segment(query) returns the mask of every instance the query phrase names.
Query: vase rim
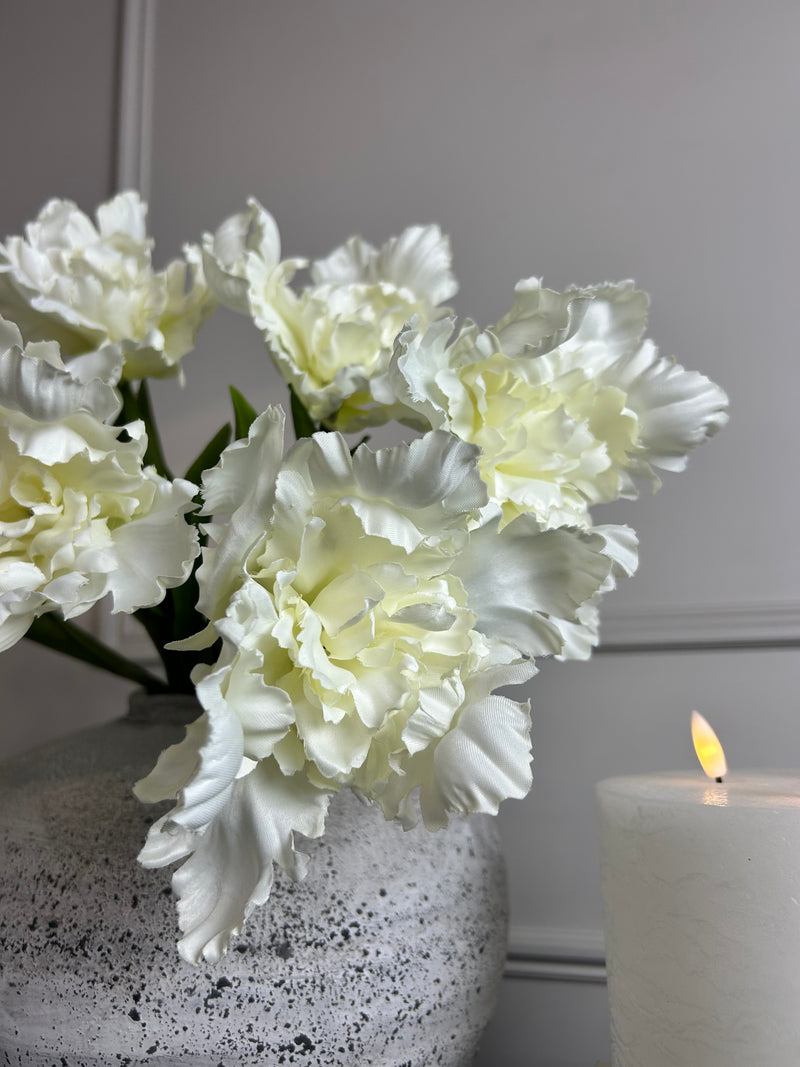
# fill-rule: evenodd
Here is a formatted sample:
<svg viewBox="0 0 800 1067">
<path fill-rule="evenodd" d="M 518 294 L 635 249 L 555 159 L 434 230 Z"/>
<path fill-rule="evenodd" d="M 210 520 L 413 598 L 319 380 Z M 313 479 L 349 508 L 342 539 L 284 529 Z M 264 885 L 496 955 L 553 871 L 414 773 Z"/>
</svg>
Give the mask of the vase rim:
<svg viewBox="0 0 800 1067">
<path fill-rule="evenodd" d="M 170 693 L 150 694 L 143 690 L 137 690 L 129 695 L 128 709 L 125 719 L 130 722 L 149 723 L 167 723 L 187 725 L 195 720 L 204 710 L 194 694 Z"/>
</svg>

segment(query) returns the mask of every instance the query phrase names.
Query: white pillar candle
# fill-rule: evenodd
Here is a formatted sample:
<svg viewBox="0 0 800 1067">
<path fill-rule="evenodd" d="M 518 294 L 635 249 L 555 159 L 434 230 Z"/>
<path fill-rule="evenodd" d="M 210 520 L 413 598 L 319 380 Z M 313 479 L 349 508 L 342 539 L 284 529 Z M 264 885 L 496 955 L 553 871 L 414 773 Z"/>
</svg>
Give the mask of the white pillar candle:
<svg viewBox="0 0 800 1067">
<path fill-rule="evenodd" d="M 789 1067 L 800 1064 L 800 773 L 732 773 L 722 784 L 691 774 L 666 774 L 610 779 L 598 785 L 608 981 L 611 1014 L 613 1067 Z"/>
</svg>

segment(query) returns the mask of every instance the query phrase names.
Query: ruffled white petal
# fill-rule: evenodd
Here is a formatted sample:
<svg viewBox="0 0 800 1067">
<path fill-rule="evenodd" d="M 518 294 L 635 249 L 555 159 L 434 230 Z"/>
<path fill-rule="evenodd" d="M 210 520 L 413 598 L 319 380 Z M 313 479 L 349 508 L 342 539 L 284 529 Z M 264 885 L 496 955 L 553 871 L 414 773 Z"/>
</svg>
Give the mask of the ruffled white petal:
<svg viewBox="0 0 800 1067">
<path fill-rule="evenodd" d="M 192 963 L 217 962 L 226 951 L 232 937 L 239 933 L 252 909 L 268 900 L 273 880 L 273 864 L 277 863 L 295 878 L 303 878 L 308 858 L 294 848 L 294 833 L 313 839 L 322 834 L 329 795 L 313 787 L 302 775 L 285 777 L 272 759 L 260 762 L 246 777 L 236 780 L 224 807 L 201 835 L 195 839 L 193 855 L 172 876 L 173 889 L 178 898 L 178 917 L 183 936 L 178 945 L 182 957 Z"/>
<path fill-rule="evenodd" d="M 139 863 L 147 869 L 160 868 L 183 859 L 192 854 L 198 835 L 194 832 L 169 823 L 169 813 L 153 822 L 144 845 L 137 858 Z"/>
<path fill-rule="evenodd" d="M 672 471 L 685 470 L 690 450 L 712 436 L 728 422 L 727 397 L 723 390 L 699 373 L 687 371 L 673 360 L 659 357 L 654 347 L 647 341 L 620 374 L 615 384 L 626 390 L 628 406 L 636 413 L 640 426 L 641 446 L 630 462 L 632 473 L 656 480 L 651 467 Z"/>
<path fill-rule="evenodd" d="M 204 507 L 207 513 L 221 518 L 208 528 L 213 544 L 206 553 L 198 574 L 201 590 L 198 607 L 211 620 L 224 616 L 229 599 L 240 583 L 241 563 L 254 543 L 263 532 L 269 521 L 275 490 L 275 481 L 282 454 L 284 426 L 284 414 L 281 408 L 268 407 L 252 424 L 246 441 L 237 441 L 224 450 L 217 465 L 203 474 Z"/>
<path fill-rule="evenodd" d="M 31 624 L 37 616 L 53 609 L 54 605 L 49 604 L 46 596 L 37 591 L 44 581 L 44 576 L 40 570 L 32 564 L 13 563 L 9 566 L 5 561 L 0 561 L 0 652 L 6 651 L 24 636 Z"/>
<path fill-rule="evenodd" d="M 395 448 L 373 451 L 364 447 L 357 449 L 353 458 L 353 470 L 357 485 L 366 498 L 390 498 L 395 505 L 413 513 L 415 523 L 422 529 L 440 529 L 458 516 L 481 509 L 487 503 L 488 497 L 477 467 L 478 449 L 445 432 L 433 432 Z"/>
<path fill-rule="evenodd" d="M 97 210 L 98 227 L 101 237 L 112 238 L 124 235 L 130 238 L 135 243 L 147 242 L 146 225 L 147 208 L 136 192 L 127 191 L 119 194 L 109 202 L 100 205 Z M 90 237 L 90 232 L 85 235 Z"/>
<path fill-rule="evenodd" d="M 636 289 L 632 281 L 581 288 L 573 287 L 561 293 L 543 288 L 539 279 L 531 278 L 516 283 L 514 304 L 491 331 L 502 351 L 509 356 L 540 355 L 559 350 L 580 353 L 584 360 L 588 359 L 594 374 L 613 361 L 638 347 L 646 328 L 649 302 L 646 294 Z"/>
<path fill-rule="evenodd" d="M 458 290 L 458 284 L 451 270 L 451 253 L 449 240 L 436 225 L 410 227 L 397 237 L 390 238 L 381 249 L 376 260 L 375 273 L 377 278 L 385 278 L 399 288 L 408 288 L 419 298 L 423 298 L 433 307 L 453 297 Z"/>
<path fill-rule="evenodd" d="M 116 529 L 110 535 L 115 564 L 107 579 L 107 589 L 112 598 L 112 612 L 130 613 L 140 608 L 160 603 L 166 590 L 183 584 L 191 572 L 194 560 L 199 553 L 196 531 L 181 518 L 196 507 L 193 500 L 197 487 L 182 479 L 176 479 L 171 483 L 165 480 L 154 483 L 149 511 Z"/>
<path fill-rule="evenodd" d="M 424 427 L 437 428 L 447 425 L 449 416 L 449 395 L 447 388 L 455 377 L 450 365 L 451 351 L 448 342 L 455 328 L 455 318 L 446 315 L 426 329 L 421 329 L 417 320 L 399 334 L 395 342 L 392 359 L 386 374 L 373 380 L 373 396 L 385 407 L 392 410 L 398 407 L 398 416 L 414 420 L 414 413 Z"/>
<path fill-rule="evenodd" d="M 250 200 L 248 210 L 227 220 L 214 235 L 206 234 L 202 243 L 205 272 L 215 296 L 236 310 L 249 314 L 262 333 L 278 370 L 291 385 L 315 421 L 336 422 L 343 431 L 372 416 L 361 411 L 362 403 L 371 411 L 375 406 L 369 394 L 370 381 L 386 372 L 394 339 L 407 321 L 415 317 L 427 325 L 442 313 L 437 306 L 456 291 L 448 240 L 436 226 L 412 226 L 377 249 L 356 236 L 311 266 L 311 283 L 297 291 L 291 286 L 296 270 L 307 265 L 305 259 L 280 260 L 280 243 L 274 221 L 257 202 Z"/>
<path fill-rule="evenodd" d="M 417 299 L 424 299 L 433 307 L 451 298 L 459 288 L 451 269 L 451 254 L 449 240 L 436 225 L 409 227 L 398 236 L 391 238 L 378 250 L 358 237 L 351 238 L 327 257 L 312 264 L 311 277 L 315 284 L 337 286 L 388 282 L 398 289 L 409 289 Z"/>
<path fill-rule="evenodd" d="M 471 606 L 478 616 L 477 627 L 484 632 L 500 637 L 530 656 L 561 652 L 563 639 L 558 620 L 575 621 L 578 608 L 602 588 L 612 568 L 612 560 L 607 553 L 607 540 L 601 536 L 572 529 L 543 530 L 532 516 L 521 516 L 498 532 L 497 518 L 471 533 L 469 544 L 455 562 L 453 570 L 464 582 Z"/>
<path fill-rule="evenodd" d="M 133 790 L 138 799 L 145 803 L 156 803 L 169 799 L 176 799 L 180 791 L 191 779 L 197 770 L 201 751 L 209 736 L 208 713 L 203 713 L 192 723 L 187 726 L 183 740 L 169 747 L 161 753 L 153 770 L 144 778 L 135 783 Z"/>
<path fill-rule="evenodd" d="M 195 486 L 181 479 L 171 482 L 142 465 L 147 443 L 142 422 L 117 427 L 107 424 L 119 412 L 119 394 L 106 380 L 74 376 L 54 343 L 34 342 L 20 350 L 18 331 L 0 321 L 0 342 L 12 345 L 0 351 L 0 546 L 0 641 L 13 644 L 38 615 L 57 610 L 66 619 L 82 614 L 109 593 L 114 611 L 131 611 L 160 602 L 166 589 L 185 582 L 199 550 L 196 532 L 184 517 L 194 507 Z M 108 368 L 114 357 L 109 351 L 81 364 L 86 375 L 92 365 Z"/>
<path fill-rule="evenodd" d="M 460 706 L 454 715 L 446 692 L 441 692 L 422 714 L 416 715 L 407 730 L 408 745 L 407 754 L 399 759 L 399 773 L 383 783 L 378 783 L 372 791 L 387 817 L 399 819 L 406 828 L 413 826 L 418 818 L 413 798 L 418 793 L 420 811 L 427 829 L 435 830 L 448 826 L 450 813 L 495 813 L 504 799 L 525 796 L 531 785 L 530 703 L 520 703 L 490 692 L 498 686 L 521 683 L 536 671 L 530 661 L 517 661 L 495 666 L 466 678 Z"/>
<path fill-rule="evenodd" d="M 253 906 L 267 899 L 275 860 L 299 875 L 290 842 L 292 831 L 321 832 L 326 794 L 345 785 L 380 803 L 387 816 L 411 823 L 416 793 L 427 826 L 445 826 L 450 812 L 495 811 L 505 797 L 523 795 L 530 783 L 528 706 L 494 694 L 495 688 L 525 682 L 535 671 L 533 655 L 572 652 L 586 637 L 594 599 L 635 563 L 635 546 L 628 533 L 612 527 L 591 531 L 545 528 L 530 515 L 501 526 L 498 508 L 490 519 L 478 447 L 444 431 L 432 431 L 414 442 L 373 453 L 363 445 L 354 455 L 336 432 L 303 439 L 279 462 L 279 420 L 269 411 L 254 422 L 249 440 L 232 446 L 205 479 L 207 506 L 216 513 L 200 577 L 201 599 L 224 646 L 217 666 L 197 681 L 209 723 L 230 731 L 224 770 L 205 768 L 215 746 L 203 739 L 198 753 L 203 768 L 178 788 L 178 805 L 154 833 L 143 857 L 152 863 L 192 854 L 176 876 L 185 958 L 216 960 Z M 190 765 L 189 748 L 175 750 L 155 772 L 150 794 L 160 797 Z M 222 872 L 236 866 L 230 886 L 221 887 Z"/>
<path fill-rule="evenodd" d="M 353 236 L 323 259 L 314 261 L 310 268 L 310 275 L 314 284 L 335 286 L 376 281 L 376 268 L 378 253 L 376 248 L 358 236 Z"/>
<path fill-rule="evenodd" d="M 526 796 L 532 783 L 529 703 L 522 704 L 496 694 L 468 705 L 461 713 L 457 727 L 446 734 L 436 747 L 433 756 L 433 776 L 420 788 L 420 808 L 425 825 L 433 829 L 446 826 L 451 812 L 497 814 L 501 802 L 508 798 Z"/>
<path fill-rule="evenodd" d="M 620 577 L 633 575 L 638 565 L 638 542 L 635 532 L 627 526 L 604 525 L 593 527 L 593 534 L 604 541 L 603 553 L 608 556 L 612 564 L 609 574 L 597 593 L 578 608 L 574 620 L 562 619 L 555 620 L 563 640 L 563 646 L 556 660 L 587 660 L 600 641 L 600 617 L 599 606 L 604 595 L 614 589 Z"/>
<path fill-rule="evenodd" d="M 267 684 L 263 676 L 263 657 L 258 649 L 241 648 L 228 668 L 213 672 L 202 684 L 207 688 L 203 700 L 207 705 L 211 699 L 225 707 L 227 713 L 234 709 L 242 734 L 243 755 L 248 759 L 259 760 L 271 755 L 279 742 L 283 740 L 295 719 L 293 704 L 288 694 L 280 687 Z M 229 633 L 221 627 L 222 632 Z"/>
<path fill-rule="evenodd" d="M 55 341 L 66 357 L 82 357 L 112 343 L 124 358 L 121 371 L 127 379 L 180 375 L 180 360 L 193 347 L 196 331 L 214 308 L 203 275 L 199 250 L 187 245 L 183 259 L 171 262 L 164 271 L 154 272 L 151 265 L 152 242 L 145 233 L 146 207 L 136 192 L 121 193 L 97 209 L 97 226 L 69 200 L 53 200 L 46 204 L 37 219 L 26 227 L 25 237 L 9 237 L 0 247 L 0 312 L 17 322 L 26 341 Z"/>
<path fill-rule="evenodd" d="M 151 773 L 135 785 L 135 793 L 144 801 L 153 802 L 176 796 L 178 802 L 159 829 L 151 828 L 150 837 L 160 832 L 171 833 L 176 826 L 187 831 L 203 831 L 224 807 L 241 766 L 243 757 L 243 733 L 240 721 L 222 697 L 219 688 L 219 672 L 209 673 L 198 686 L 198 694 L 207 711 L 188 728 L 183 741 L 164 751 Z"/>
<path fill-rule="evenodd" d="M 113 420 L 122 405 L 119 395 L 113 387 L 97 377 L 84 381 L 78 379 L 61 361 L 58 345 L 29 345 L 24 354 L 21 347 L 21 339 L 14 341 L 10 325 L 0 318 L 0 328 L 5 328 L 6 337 L 12 342 L 4 351 L 0 350 L 0 395 L 4 407 L 25 414 L 28 418 L 46 423 L 56 422 L 80 411 L 89 412 L 102 422 Z M 0 335 L 0 349 L 4 339 Z"/>
<path fill-rule="evenodd" d="M 203 266 L 208 285 L 215 298 L 233 310 L 247 315 L 250 309 L 247 264 L 251 254 L 259 259 L 268 274 L 279 265 L 281 247 L 278 227 L 272 215 L 255 199 L 251 197 L 246 211 L 233 215 L 223 222 L 214 234 L 205 234 L 202 243 Z"/>
<path fill-rule="evenodd" d="M 502 508 L 503 524 L 524 513 L 533 513 L 545 527 L 590 526 L 589 509 L 594 504 L 637 495 L 634 477 L 646 477 L 658 486 L 654 468 L 682 470 L 690 449 L 710 436 L 726 421 L 726 395 L 705 378 L 660 358 L 652 342 L 642 341 L 648 312 L 648 298 L 630 282 L 556 292 L 544 289 L 536 278 L 518 283 L 512 309 L 492 328 L 481 334 L 468 322 L 451 338 L 451 319 L 407 330 L 399 336 L 387 371 L 372 382 L 373 399 L 392 415 L 412 424 L 424 423 L 446 429 L 481 447 L 480 467 L 493 505 Z"/>
</svg>

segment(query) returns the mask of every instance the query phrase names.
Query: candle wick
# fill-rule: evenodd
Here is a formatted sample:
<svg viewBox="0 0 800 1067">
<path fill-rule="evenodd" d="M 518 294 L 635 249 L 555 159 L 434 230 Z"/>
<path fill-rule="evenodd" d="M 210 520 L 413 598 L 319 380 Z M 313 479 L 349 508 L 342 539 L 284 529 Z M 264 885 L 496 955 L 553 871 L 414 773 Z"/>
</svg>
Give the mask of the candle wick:
<svg viewBox="0 0 800 1067">
<path fill-rule="evenodd" d="M 723 776 L 719 776 L 715 778 L 716 783 L 721 784 L 723 783 Z"/>
</svg>

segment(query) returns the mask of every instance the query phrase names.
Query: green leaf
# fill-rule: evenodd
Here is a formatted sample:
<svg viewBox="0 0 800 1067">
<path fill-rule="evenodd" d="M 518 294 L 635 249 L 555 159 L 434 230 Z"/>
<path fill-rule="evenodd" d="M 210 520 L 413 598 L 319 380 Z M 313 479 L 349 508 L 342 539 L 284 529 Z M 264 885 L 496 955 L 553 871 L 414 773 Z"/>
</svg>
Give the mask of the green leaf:
<svg viewBox="0 0 800 1067">
<path fill-rule="evenodd" d="M 220 429 L 209 442 L 187 470 L 185 478 L 195 484 L 200 485 L 202 473 L 214 466 L 219 462 L 220 455 L 231 439 L 231 425 L 226 423 Z"/>
<path fill-rule="evenodd" d="M 146 380 L 142 380 L 137 396 L 139 416 L 144 422 L 148 440 L 147 448 L 145 452 L 144 461 L 146 465 L 152 464 L 161 475 L 172 480 L 173 476 L 166 462 L 155 420 Z"/>
<path fill-rule="evenodd" d="M 163 681 L 141 666 L 129 660 L 84 631 L 50 612 L 36 619 L 26 633 L 27 638 L 53 650 L 77 659 L 141 685 L 149 692 L 164 692 L 168 689 Z"/>
<path fill-rule="evenodd" d="M 291 412 L 296 440 L 299 440 L 304 437 L 311 437 L 318 429 L 317 425 L 312 420 L 307 410 L 291 385 L 289 385 L 290 398 L 291 404 Z"/>
<path fill-rule="evenodd" d="M 247 437 L 250 427 L 258 413 L 239 391 L 233 386 L 229 386 L 229 389 L 234 409 L 235 423 L 235 439 L 242 439 Z"/>
</svg>

